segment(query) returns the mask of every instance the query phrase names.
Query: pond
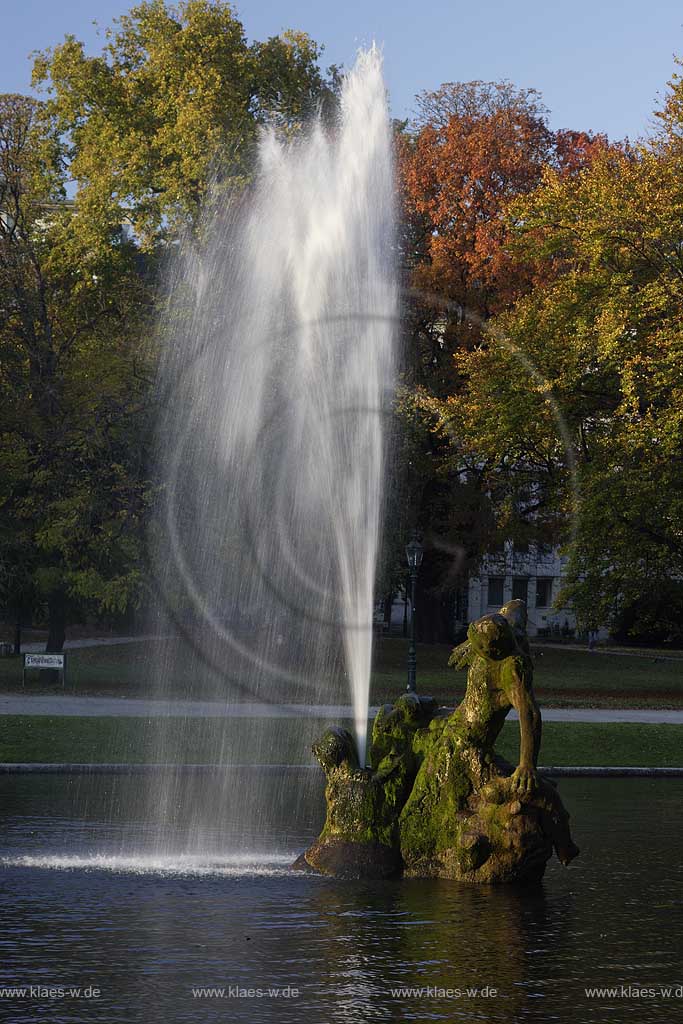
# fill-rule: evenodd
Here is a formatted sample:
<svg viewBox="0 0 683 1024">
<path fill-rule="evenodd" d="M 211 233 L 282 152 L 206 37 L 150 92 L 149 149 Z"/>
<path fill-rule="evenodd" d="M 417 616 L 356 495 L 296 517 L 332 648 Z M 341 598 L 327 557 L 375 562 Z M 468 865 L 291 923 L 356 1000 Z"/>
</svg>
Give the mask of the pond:
<svg viewBox="0 0 683 1024">
<path fill-rule="evenodd" d="M 213 834 L 202 836 L 201 849 L 189 842 L 187 820 L 198 789 L 224 791 L 224 783 L 188 774 L 179 782 L 173 821 L 163 827 L 148 818 L 144 776 L 0 776 L 0 1019 L 11 1022 L 136 1021 L 194 1022 L 209 1021 L 263 1022 L 470 1021 L 642 1022 L 672 1020 L 683 1011 L 683 872 L 680 853 L 680 814 L 683 779 L 579 779 L 562 781 L 561 790 L 583 855 L 568 870 L 552 861 L 542 886 L 531 889 L 468 887 L 445 881 L 341 882 L 289 872 L 288 865 L 320 828 L 322 779 L 306 770 L 292 771 L 290 785 L 318 794 L 295 812 L 282 800 L 259 837 L 240 836 L 217 812 Z M 250 771 L 234 772 L 234 788 L 248 804 Z M 617 988 L 613 995 L 586 995 L 586 988 Z M 6 988 L 28 987 L 24 995 Z"/>
</svg>

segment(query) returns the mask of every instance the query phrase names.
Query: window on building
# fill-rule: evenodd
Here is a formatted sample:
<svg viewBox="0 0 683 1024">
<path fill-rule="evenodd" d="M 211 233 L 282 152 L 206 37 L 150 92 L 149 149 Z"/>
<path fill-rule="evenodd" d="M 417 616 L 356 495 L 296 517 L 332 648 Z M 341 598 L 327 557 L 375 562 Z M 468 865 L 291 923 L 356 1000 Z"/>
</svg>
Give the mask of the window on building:
<svg viewBox="0 0 683 1024">
<path fill-rule="evenodd" d="M 536 600 L 535 604 L 537 608 L 544 608 L 549 607 L 551 603 L 552 583 L 551 579 L 538 578 L 536 582 Z"/>
<path fill-rule="evenodd" d="M 528 578 L 525 577 L 513 578 L 512 595 L 513 599 L 521 600 L 527 603 L 528 597 Z"/>
<path fill-rule="evenodd" d="M 505 556 L 506 552 L 506 545 L 504 539 L 497 539 L 489 544 L 487 553 L 490 558 L 500 558 Z"/>
<path fill-rule="evenodd" d="M 467 622 L 468 618 L 469 596 L 467 588 L 464 587 L 457 590 L 456 594 L 455 611 L 455 618 L 456 622 Z"/>
<path fill-rule="evenodd" d="M 492 576 L 488 578 L 488 593 L 487 602 L 488 606 L 501 606 L 504 602 L 504 577 L 494 577 Z"/>
</svg>

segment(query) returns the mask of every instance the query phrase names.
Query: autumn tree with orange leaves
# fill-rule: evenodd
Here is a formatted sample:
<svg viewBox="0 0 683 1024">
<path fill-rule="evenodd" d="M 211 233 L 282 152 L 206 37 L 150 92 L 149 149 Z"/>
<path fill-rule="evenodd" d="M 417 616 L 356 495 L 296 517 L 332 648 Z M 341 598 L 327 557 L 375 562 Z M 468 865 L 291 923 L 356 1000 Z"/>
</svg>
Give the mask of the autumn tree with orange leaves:
<svg viewBox="0 0 683 1024">
<path fill-rule="evenodd" d="M 547 113 L 536 90 L 518 90 L 509 83 L 446 83 L 438 91 L 418 96 L 418 115 L 413 127 L 399 136 L 399 162 L 404 211 L 411 224 L 411 250 L 405 254 L 411 267 L 411 285 L 444 311 L 450 349 L 480 336 L 479 323 L 509 306 L 532 287 L 542 268 L 511 253 L 508 211 L 513 201 L 539 187 L 546 169 L 572 175 L 590 163 L 608 144 L 604 136 L 574 131 L 552 132 L 547 123 Z"/>
<path fill-rule="evenodd" d="M 438 404 L 460 395 L 464 383 L 454 354 L 485 343 L 485 325 L 555 271 L 554 261 L 525 258 L 511 246 L 515 225 L 509 214 L 514 203 L 537 189 L 550 169 L 562 177 L 577 174 L 608 146 L 606 137 L 578 131 L 551 131 L 539 94 L 532 89 L 519 90 L 508 82 L 449 83 L 417 97 L 417 118 L 398 132 L 399 176 L 404 216 L 402 244 L 404 273 L 411 297 L 407 310 L 405 387 L 401 395 L 400 414 L 405 424 L 403 462 L 408 508 L 404 518 L 420 525 L 430 545 L 422 574 L 422 622 L 432 624 L 424 639 L 448 639 L 452 595 L 482 552 L 494 548 L 502 538 L 493 507 L 500 498 L 491 491 L 510 484 L 503 475 L 492 476 L 476 455 L 459 449 L 457 438 L 445 437 L 438 427 Z"/>
</svg>

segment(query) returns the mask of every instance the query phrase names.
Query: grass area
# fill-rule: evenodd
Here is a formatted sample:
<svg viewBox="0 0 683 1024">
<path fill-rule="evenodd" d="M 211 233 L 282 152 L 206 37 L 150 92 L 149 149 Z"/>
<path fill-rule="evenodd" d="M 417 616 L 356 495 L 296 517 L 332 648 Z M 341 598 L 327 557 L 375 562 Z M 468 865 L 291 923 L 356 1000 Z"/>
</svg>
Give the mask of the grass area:
<svg viewBox="0 0 683 1024">
<path fill-rule="evenodd" d="M 0 762 L 95 763 L 136 763 L 157 762 L 201 764 L 228 763 L 298 764 L 312 761 L 311 744 L 331 722 L 314 719 L 258 719 L 258 729 L 251 730 L 250 719 L 106 717 L 38 716 L 0 716 Z"/>
<path fill-rule="evenodd" d="M 67 691 L 87 695 L 149 696 L 154 663 L 167 650 L 181 658 L 178 642 L 142 641 L 117 645 L 93 647 L 66 651 L 67 661 Z M 19 656 L 0 658 L 0 692 L 20 692 L 22 679 L 22 660 Z M 61 683 L 46 686 L 47 673 L 34 671 L 27 673 L 26 693 L 62 693 Z M 185 675 L 188 688 L 192 680 Z"/>
<path fill-rule="evenodd" d="M 661 654 L 631 655 L 612 653 L 594 653 L 555 646 L 534 649 L 536 661 L 535 686 L 542 707 L 683 707 L 683 659 Z M 68 691 L 82 695 L 153 696 L 154 666 L 163 658 L 168 667 L 165 675 L 169 696 L 220 699 L 229 684 L 223 679 L 209 674 L 178 640 L 156 640 L 68 651 Z M 466 672 L 455 672 L 446 666 L 451 648 L 446 645 L 418 645 L 418 689 L 446 703 L 455 703 L 463 696 Z M 386 637 L 376 646 L 370 702 L 377 703 L 395 699 L 406 687 L 407 641 Z M 21 658 L 0 658 L 0 694 L 21 691 Z M 46 674 L 30 673 L 26 693 L 61 693 L 60 686 L 46 686 Z M 306 698 L 285 684 L 279 692 L 269 683 L 269 700 L 297 701 Z M 346 685 L 342 680 L 330 681 L 328 703 L 337 703 L 346 699 Z"/>
<path fill-rule="evenodd" d="M 535 691 L 542 707 L 683 707 L 683 660 L 650 654 L 646 656 L 591 652 L 554 646 L 532 647 L 535 659 Z M 466 671 L 455 672 L 446 666 L 451 650 L 447 645 L 418 645 L 418 687 L 421 692 L 431 694 L 445 703 L 455 703 L 463 697 L 466 680 Z M 402 640 L 384 639 L 373 673 L 372 699 L 376 704 L 391 699 L 405 684 L 406 643 Z"/>
<path fill-rule="evenodd" d="M 319 719 L 257 719 L 257 729 L 250 729 L 250 719 L 203 719 L 103 717 L 0 716 L 0 762 L 98 763 L 140 763 L 159 761 L 174 763 L 282 763 L 301 764 L 312 763 L 311 744 L 330 723 Z M 548 766 L 584 765 L 671 767 L 683 765 L 683 726 L 660 725 L 545 722 L 540 762 Z M 514 763 L 517 759 L 519 729 L 516 722 L 506 722 L 496 749 Z"/>
<path fill-rule="evenodd" d="M 544 722 L 543 737 L 539 760 L 542 765 L 555 766 L 683 767 L 683 726 L 662 724 Z M 517 723 L 506 722 L 497 747 L 501 754 L 513 762 L 517 762 L 519 728 Z"/>
</svg>

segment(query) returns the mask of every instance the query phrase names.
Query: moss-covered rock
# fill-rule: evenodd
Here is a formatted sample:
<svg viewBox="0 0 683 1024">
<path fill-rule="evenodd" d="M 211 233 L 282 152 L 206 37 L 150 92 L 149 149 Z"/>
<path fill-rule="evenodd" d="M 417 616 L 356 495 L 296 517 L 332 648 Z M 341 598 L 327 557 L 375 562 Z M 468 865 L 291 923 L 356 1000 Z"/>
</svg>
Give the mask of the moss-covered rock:
<svg viewBox="0 0 683 1024">
<path fill-rule="evenodd" d="M 313 751 L 326 774 L 327 782 L 325 794 L 327 807 L 326 821 L 318 839 L 295 864 L 298 869 L 308 868 L 337 877 L 354 878 L 386 878 L 400 873 L 401 865 L 397 826 L 397 812 L 387 799 L 381 774 L 360 768 L 355 740 L 347 730 L 331 727 L 313 747 Z"/>
</svg>

